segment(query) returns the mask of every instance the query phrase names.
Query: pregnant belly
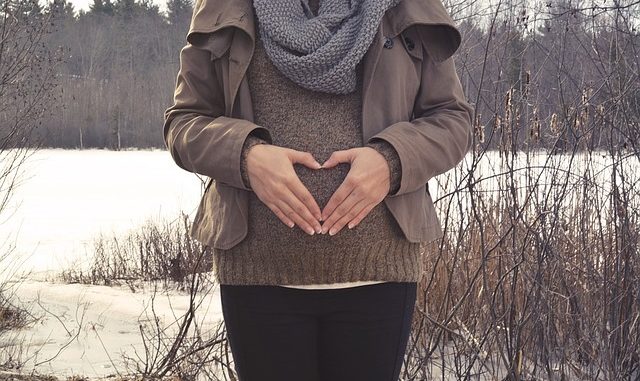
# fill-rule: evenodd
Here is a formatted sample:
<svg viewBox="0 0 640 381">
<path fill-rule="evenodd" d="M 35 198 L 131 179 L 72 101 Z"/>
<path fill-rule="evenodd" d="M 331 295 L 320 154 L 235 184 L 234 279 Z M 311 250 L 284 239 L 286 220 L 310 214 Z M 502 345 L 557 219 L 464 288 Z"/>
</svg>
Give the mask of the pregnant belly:
<svg viewBox="0 0 640 381">
<path fill-rule="evenodd" d="M 303 185 L 307 188 L 318 204 L 321 210 L 326 205 L 333 194 L 339 187 L 346 177 L 350 169 L 350 163 L 340 163 L 331 168 L 321 169 L 312 169 L 300 164 L 295 163 L 294 169 Z"/>
<path fill-rule="evenodd" d="M 275 247 L 293 247 L 297 250 L 330 250 L 341 245 L 353 246 L 355 241 L 362 241 L 362 245 L 368 241 L 389 238 L 402 238 L 403 235 L 393 216 L 383 202 L 378 203 L 357 226 L 350 230 L 346 225 L 333 237 L 328 234 L 318 234 L 310 235 L 297 226 L 289 228 L 257 197 L 255 193 L 251 191 L 249 199 L 249 219 L 248 240 L 267 240 L 272 242 Z M 321 169 L 312 169 L 300 164 L 294 164 L 294 169 L 300 180 L 314 198 L 322 211 L 331 197 L 345 179 L 350 169 L 350 163 L 340 163 L 333 168 Z"/>
</svg>

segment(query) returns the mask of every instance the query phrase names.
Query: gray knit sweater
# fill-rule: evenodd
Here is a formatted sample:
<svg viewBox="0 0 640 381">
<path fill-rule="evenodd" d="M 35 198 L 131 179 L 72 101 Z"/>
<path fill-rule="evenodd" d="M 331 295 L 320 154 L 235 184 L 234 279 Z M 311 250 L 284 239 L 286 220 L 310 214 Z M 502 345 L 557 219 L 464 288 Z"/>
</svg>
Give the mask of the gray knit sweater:
<svg viewBox="0 0 640 381">
<path fill-rule="evenodd" d="M 335 235 L 323 234 L 310 235 L 298 227 L 289 228 L 253 193 L 249 194 L 249 224 L 247 237 L 231 249 L 213 249 L 215 271 L 220 284 L 306 285 L 362 281 L 417 281 L 422 270 L 420 243 L 408 242 L 391 213 L 383 202 L 376 205 L 360 223 L 352 229 L 345 227 Z M 247 72 L 252 98 L 255 123 L 269 129 L 275 145 L 313 153 L 315 159 L 322 164 L 333 151 L 362 146 L 361 115 L 362 64 L 358 64 L 356 92 L 348 94 L 331 94 L 308 90 L 296 85 L 277 70 L 267 56 L 258 32 L 256 35 L 256 48 Z M 322 209 L 349 172 L 349 163 L 340 163 L 335 168 L 314 170 L 299 164 L 293 165 L 297 174 Z M 367 144 L 387 158 L 391 172 L 390 194 L 399 188 L 401 176 L 400 160 L 394 148 L 386 141 L 380 139 Z M 246 156 L 252 146 L 266 142 L 254 135 L 249 135 L 243 145 L 241 172 L 245 185 L 250 186 L 246 165 Z M 318 0 L 310 0 L 309 5 L 315 13 L 318 8 Z"/>
</svg>

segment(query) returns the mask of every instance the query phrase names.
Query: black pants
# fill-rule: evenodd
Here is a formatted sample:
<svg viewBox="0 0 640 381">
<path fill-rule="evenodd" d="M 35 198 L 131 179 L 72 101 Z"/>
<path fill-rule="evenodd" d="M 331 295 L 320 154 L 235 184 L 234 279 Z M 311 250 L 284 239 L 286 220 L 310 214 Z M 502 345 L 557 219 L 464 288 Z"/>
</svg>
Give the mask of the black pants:
<svg viewBox="0 0 640 381">
<path fill-rule="evenodd" d="M 398 379 L 410 332 L 412 315 L 416 299 L 416 282 L 392 282 L 337 289 L 296 289 L 277 286 L 245 285 L 220 285 L 222 308 L 227 334 L 237 373 L 241 381 L 394 381 Z"/>
</svg>

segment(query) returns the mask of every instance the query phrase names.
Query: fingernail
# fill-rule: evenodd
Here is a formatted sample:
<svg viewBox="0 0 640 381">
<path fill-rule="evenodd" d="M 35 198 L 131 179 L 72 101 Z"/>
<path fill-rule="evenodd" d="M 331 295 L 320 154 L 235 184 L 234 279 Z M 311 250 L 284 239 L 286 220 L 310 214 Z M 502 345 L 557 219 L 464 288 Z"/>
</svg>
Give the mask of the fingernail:
<svg viewBox="0 0 640 381">
<path fill-rule="evenodd" d="M 314 233 L 315 233 L 313 229 L 312 230 L 311 228 L 307 231 L 309 235 L 314 235 Z"/>
<path fill-rule="evenodd" d="M 317 227 L 316 225 L 316 233 L 320 234 L 322 232 L 322 228 L 319 224 Z"/>
<path fill-rule="evenodd" d="M 321 164 L 316 161 L 315 163 L 317 168 L 321 168 L 323 166 Z"/>
<path fill-rule="evenodd" d="M 326 234 L 327 230 L 327 228 L 328 227 L 324 226 L 322 228 L 322 234 Z"/>
<path fill-rule="evenodd" d="M 349 229 L 352 229 L 353 226 L 352 223 L 349 223 L 348 226 Z"/>
<path fill-rule="evenodd" d="M 329 233 L 332 237 L 334 235 L 336 234 L 336 230 L 332 228 Z"/>
</svg>

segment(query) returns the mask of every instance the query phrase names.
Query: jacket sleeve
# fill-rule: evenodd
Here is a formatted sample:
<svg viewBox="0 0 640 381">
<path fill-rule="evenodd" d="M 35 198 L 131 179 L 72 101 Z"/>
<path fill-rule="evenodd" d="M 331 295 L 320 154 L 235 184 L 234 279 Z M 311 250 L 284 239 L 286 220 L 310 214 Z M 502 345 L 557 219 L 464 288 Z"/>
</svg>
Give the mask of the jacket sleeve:
<svg viewBox="0 0 640 381">
<path fill-rule="evenodd" d="M 401 121 L 390 125 L 370 138 L 368 142 L 378 139 L 386 140 L 395 148 L 400 158 L 401 166 L 401 181 L 399 189 L 394 193 L 390 193 L 389 198 L 417 190 L 431 178 L 445 172 L 454 167 L 461 161 L 472 146 L 473 136 L 472 122 L 474 109 L 465 99 L 460 81 L 452 57 L 438 62 L 425 53 L 422 68 L 420 89 L 414 104 L 414 119 L 410 121 Z"/>
<path fill-rule="evenodd" d="M 165 110 L 163 130 L 165 144 L 177 165 L 190 172 L 201 174 L 228 185 L 246 190 L 251 190 L 245 184 L 241 175 L 241 153 L 246 138 L 252 132 L 271 144 L 272 139 L 268 129 L 247 120 L 224 116 L 224 92 L 217 78 L 215 67 L 209 51 L 188 42 L 180 51 L 180 68 L 177 76 L 174 94 L 174 104 Z"/>
</svg>

